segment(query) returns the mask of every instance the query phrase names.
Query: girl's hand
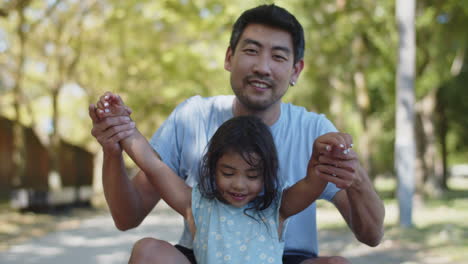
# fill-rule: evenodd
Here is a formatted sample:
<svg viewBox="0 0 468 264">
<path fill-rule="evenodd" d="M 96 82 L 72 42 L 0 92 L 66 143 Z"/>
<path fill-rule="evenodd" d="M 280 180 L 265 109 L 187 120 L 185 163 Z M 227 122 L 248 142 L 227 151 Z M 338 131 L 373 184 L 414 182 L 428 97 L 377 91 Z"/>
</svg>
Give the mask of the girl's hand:
<svg viewBox="0 0 468 264">
<path fill-rule="evenodd" d="M 103 118 L 113 116 L 129 116 L 132 112 L 130 108 L 126 106 L 120 96 L 116 94 L 110 92 L 106 92 L 101 96 L 99 100 L 96 104 L 97 108 L 97 114 L 99 118 Z"/>
</svg>

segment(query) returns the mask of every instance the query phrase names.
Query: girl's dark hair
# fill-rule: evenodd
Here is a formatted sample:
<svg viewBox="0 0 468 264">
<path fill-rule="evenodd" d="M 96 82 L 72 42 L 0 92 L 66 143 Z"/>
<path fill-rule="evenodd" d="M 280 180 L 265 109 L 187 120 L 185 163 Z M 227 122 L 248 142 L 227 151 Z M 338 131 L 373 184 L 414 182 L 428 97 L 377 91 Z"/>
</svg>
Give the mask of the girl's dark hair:
<svg viewBox="0 0 468 264">
<path fill-rule="evenodd" d="M 278 169 L 278 159 L 275 144 L 269 127 L 260 119 L 254 116 L 239 116 L 231 119 L 222 124 L 215 133 L 208 144 L 207 151 L 202 160 L 199 183 L 201 195 L 209 199 L 216 199 L 223 201 L 222 197 L 216 185 L 216 166 L 220 158 L 227 152 L 232 151 L 241 155 L 246 162 L 250 165 L 261 169 L 264 181 L 263 191 L 247 210 L 253 209 L 261 211 L 269 207 L 277 197 L 277 191 L 279 184 L 277 173 Z"/>
<path fill-rule="evenodd" d="M 230 46 L 234 54 L 236 47 L 243 32 L 248 25 L 253 24 L 259 24 L 281 29 L 290 33 L 292 37 L 294 53 L 294 64 L 304 57 L 304 52 L 305 44 L 303 27 L 293 15 L 283 8 L 272 4 L 268 5 L 263 5 L 244 11 L 234 24 L 233 27 L 230 40 Z"/>
</svg>

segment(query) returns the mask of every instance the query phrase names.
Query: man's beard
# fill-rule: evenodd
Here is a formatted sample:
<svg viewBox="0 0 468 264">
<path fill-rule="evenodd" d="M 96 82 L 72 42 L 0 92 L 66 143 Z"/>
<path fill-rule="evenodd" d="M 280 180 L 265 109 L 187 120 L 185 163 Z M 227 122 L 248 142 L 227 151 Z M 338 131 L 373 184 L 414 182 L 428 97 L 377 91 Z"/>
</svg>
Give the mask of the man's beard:
<svg viewBox="0 0 468 264">
<path fill-rule="evenodd" d="M 235 88 L 231 85 L 233 87 L 233 91 L 240 103 L 250 111 L 254 111 L 255 112 L 267 110 L 271 106 L 281 99 L 284 94 L 278 95 L 273 92 L 277 90 L 276 87 L 276 83 L 272 80 L 266 77 L 261 76 L 257 75 L 249 75 L 243 79 L 242 86 L 241 88 Z M 261 100 L 253 100 L 249 97 L 247 89 L 243 89 L 250 85 L 252 79 L 260 80 L 264 82 L 268 83 L 269 87 L 268 88 L 271 93 L 269 97 Z"/>
</svg>

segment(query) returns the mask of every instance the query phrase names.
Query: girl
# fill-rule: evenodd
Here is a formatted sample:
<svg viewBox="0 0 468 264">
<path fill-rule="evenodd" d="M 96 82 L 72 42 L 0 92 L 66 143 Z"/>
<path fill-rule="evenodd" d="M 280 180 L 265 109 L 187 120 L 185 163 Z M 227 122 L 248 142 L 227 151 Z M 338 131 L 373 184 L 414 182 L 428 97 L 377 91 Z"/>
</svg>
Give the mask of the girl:
<svg viewBox="0 0 468 264">
<path fill-rule="evenodd" d="M 160 159 L 144 137 L 137 131 L 120 142 L 123 148 L 148 177 L 150 182 L 166 202 L 170 206 L 186 219 L 193 238 L 193 249 L 197 263 L 217 264 L 226 262 L 237 263 L 282 263 L 283 243 L 282 234 L 286 226 L 285 219 L 303 210 L 317 199 L 328 183 L 319 177 L 314 164 L 309 164 L 307 176 L 290 187 L 283 189 L 277 174 L 278 168 L 278 159 L 273 139 L 269 129 L 259 118 L 252 116 L 239 116 L 226 121 L 215 133 L 208 144 L 199 175 L 199 184 L 191 188 L 166 165 Z M 102 117 L 127 114 L 129 112 L 119 97 L 107 92 L 98 103 L 98 115 Z M 335 134 L 330 133 L 317 138 L 314 144 L 315 152 L 331 151 L 331 145 L 335 145 Z M 174 250 L 185 263 L 190 263 L 181 252 Z"/>
</svg>

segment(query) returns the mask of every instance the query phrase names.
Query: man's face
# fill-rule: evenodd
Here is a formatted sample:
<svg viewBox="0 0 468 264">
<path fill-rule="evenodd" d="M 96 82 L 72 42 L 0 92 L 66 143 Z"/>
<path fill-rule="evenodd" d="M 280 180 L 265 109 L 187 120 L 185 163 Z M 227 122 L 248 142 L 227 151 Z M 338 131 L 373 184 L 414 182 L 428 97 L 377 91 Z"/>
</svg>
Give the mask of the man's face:
<svg viewBox="0 0 468 264">
<path fill-rule="evenodd" d="M 245 29 L 240 38 L 235 51 L 228 48 L 225 60 L 225 69 L 231 72 L 230 82 L 235 95 L 244 107 L 251 111 L 262 111 L 270 109 L 272 106 L 279 105 L 280 100 L 287 90 L 291 81 L 296 81 L 303 68 L 303 61 L 301 60 L 294 64 L 294 54 L 291 34 L 286 31 L 259 24 L 250 24 Z"/>
</svg>

